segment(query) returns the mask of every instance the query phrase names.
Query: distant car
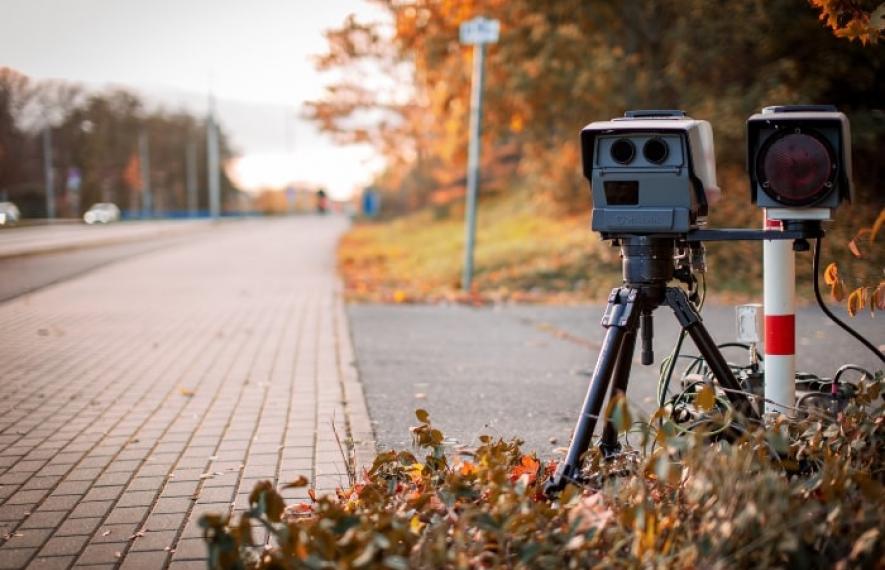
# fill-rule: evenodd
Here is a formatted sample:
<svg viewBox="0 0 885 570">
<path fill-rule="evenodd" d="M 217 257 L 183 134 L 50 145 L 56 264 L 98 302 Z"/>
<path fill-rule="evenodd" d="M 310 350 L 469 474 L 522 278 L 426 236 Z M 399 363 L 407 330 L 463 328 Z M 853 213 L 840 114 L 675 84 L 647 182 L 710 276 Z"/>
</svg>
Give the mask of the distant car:
<svg viewBox="0 0 885 570">
<path fill-rule="evenodd" d="M 10 202 L 0 202 L 0 226 L 7 225 L 14 225 L 20 220 L 20 211 L 14 203 Z"/>
<path fill-rule="evenodd" d="M 90 207 L 83 217 L 86 224 L 95 224 L 99 223 L 104 224 L 119 221 L 121 216 L 119 208 L 114 203 L 96 203 Z"/>
</svg>

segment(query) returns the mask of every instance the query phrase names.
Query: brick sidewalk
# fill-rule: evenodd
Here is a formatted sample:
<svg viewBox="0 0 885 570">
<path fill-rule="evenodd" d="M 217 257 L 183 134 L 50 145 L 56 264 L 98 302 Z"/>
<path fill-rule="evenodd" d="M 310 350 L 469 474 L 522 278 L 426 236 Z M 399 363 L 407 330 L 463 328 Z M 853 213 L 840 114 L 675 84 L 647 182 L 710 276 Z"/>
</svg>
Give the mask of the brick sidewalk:
<svg viewBox="0 0 885 570">
<path fill-rule="evenodd" d="M 267 478 L 279 484 L 306 474 L 321 493 L 348 481 L 332 424 L 342 439 L 353 433 L 359 461 L 366 462 L 373 450 L 369 420 L 352 363 L 353 355 L 334 268 L 334 246 L 346 223 L 337 218 L 307 218 L 247 222 L 217 229 L 191 244 L 137 257 L 0 305 L 0 561 L 0 568 L 205 568 L 205 550 L 197 520 L 202 513 L 242 511 L 253 484 Z"/>
</svg>

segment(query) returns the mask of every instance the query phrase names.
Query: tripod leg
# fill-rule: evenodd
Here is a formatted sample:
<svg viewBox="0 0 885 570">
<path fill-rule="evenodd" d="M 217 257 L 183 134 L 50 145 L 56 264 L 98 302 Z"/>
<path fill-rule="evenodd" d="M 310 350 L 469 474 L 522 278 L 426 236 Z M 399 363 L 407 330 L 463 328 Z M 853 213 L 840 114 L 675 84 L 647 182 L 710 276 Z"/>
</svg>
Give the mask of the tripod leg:
<svg viewBox="0 0 885 570">
<path fill-rule="evenodd" d="M 610 402 L 619 394 L 626 394 L 637 336 L 633 331 L 627 331 L 622 342 L 616 366 L 613 375 L 613 380 L 609 397 Z M 617 430 L 612 422 L 608 420 L 604 428 L 600 445 L 600 449 L 607 458 L 621 450 L 617 438 Z"/>
<path fill-rule="evenodd" d="M 627 329 L 631 327 L 635 335 L 636 320 L 632 317 L 634 304 L 638 294 L 636 290 L 624 287 L 612 290 L 602 324 L 608 329 L 582 408 L 566 457 L 545 487 L 545 493 L 550 497 L 563 489 L 567 483 L 578 479 L 582 457 L 589 447 L 592 437 L 607 390 L 617 363 L 622 353 L 621 348 Z"/>
<path fill-rule="evenodd" d="M 722 387 L 730 391 L 725 394 L 740 413 L 749 418 L 758 419 L 758 415 L 749 399 L 740 392 L 742 388 L 704 325 L 700 316 L 688 300 L 684 291 L 678 288 L 668 288 L 666 292 L 666 302 L 673 310 L 681 325 L 691 337 L 703 357 Z"/>
</svg>

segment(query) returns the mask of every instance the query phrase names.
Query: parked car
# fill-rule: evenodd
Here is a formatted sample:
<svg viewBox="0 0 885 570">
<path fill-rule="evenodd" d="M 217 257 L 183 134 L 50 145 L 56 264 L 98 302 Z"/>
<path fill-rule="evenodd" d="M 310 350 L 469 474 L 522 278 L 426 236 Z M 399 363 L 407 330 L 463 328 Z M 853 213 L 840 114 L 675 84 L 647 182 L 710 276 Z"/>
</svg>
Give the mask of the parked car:
<svg viewBox="0 0 885 570">
<path fill-rule="evenodd" d="M 20 211 L 14 203 L 6 201 L 7 202 L 0 202 L 0 226 L 7 225 L 14 225 L 20 220 Z"/>
<path fill-rule="evenodd" d="M 119 221 L 121 216 L 119 208 L 114 203 L 96 203 L 89 208 L 83 217 L 86 224 L 94 224 L 99 223 L 104 224 Z"/>
</svg>

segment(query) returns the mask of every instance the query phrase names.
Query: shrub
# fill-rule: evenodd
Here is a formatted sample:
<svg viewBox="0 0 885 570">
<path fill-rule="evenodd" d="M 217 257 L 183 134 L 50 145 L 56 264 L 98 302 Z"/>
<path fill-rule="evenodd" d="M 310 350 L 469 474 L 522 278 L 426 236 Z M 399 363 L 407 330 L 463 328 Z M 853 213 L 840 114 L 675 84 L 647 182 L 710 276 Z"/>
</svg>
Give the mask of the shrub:
<svg viewBox="0 0 885 570">
<path fill-rule="evenodd" d="M 831 568 L 882 567 L 885 556 L 880 534 L 885 518 L 883 486 L 883 377 L 860 381 L 854 400 L 835 416 L 816 408 L 793 420 L 781 417 L 764 428 L 748 430 L 728 441 L 710 435 L 722 429 L 686 430 L 659 411 L 648 421 L 630 424 L 628 413 L 619 416 L 634 443 L 613 459 L 606 460 L 595 450 L 588 453 L 586 487 L 569 486 L 552 502 L 541 491 L 557 465 L 522 450 L 520 442 L 481 437 L 479 446 L 470 452 L 446 453 L 443 434 L 433 427 L 425 411 L 417 410 L 418 426 L 412 429 L 417 451 L 382 451 L 356 485 L 288 507 L 269 481 L 257 485 L 250 498 L 251 508 L 236 521 L 208 515 L 202 519 L 212 568 L 275 569 L 304 568 L 581 568 L 593 567 L 718 568 Z M 268 546 L 251 544 L 251 523 L 267 527 L 274 542 Z M 728 420 L 714 409 L 707 416 L 709 427 Z M 292 484 L 306 487 L 306 478 Z"/>
</svg>

